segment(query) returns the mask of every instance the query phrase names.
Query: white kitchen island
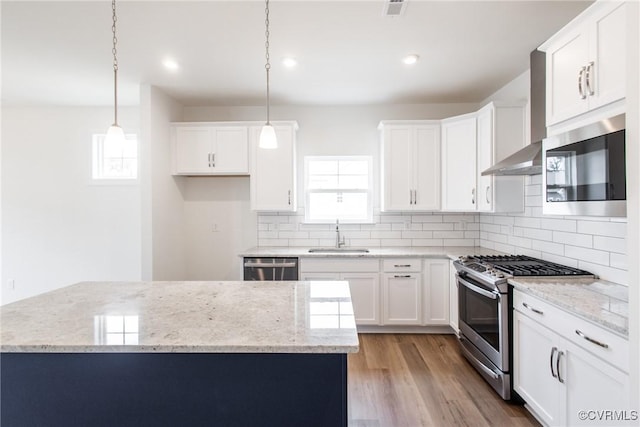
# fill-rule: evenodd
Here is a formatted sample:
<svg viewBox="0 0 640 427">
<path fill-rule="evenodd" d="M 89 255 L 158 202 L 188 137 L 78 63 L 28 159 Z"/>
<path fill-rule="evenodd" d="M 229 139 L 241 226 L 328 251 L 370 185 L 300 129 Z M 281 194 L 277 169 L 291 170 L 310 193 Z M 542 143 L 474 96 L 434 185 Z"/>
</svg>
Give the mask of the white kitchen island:
<svg viewBox="0 0 640 427">
<path fill-rule="evenodd" d="M 54 425 L 130 426 L 155 425 L 311 425 L 326 426 L 347 425 L 346 353 L 359 351 L 348 282 L 302 282 L 84 282 L 0 307 L 1 327 L 1 425 Z"/>
</svg>

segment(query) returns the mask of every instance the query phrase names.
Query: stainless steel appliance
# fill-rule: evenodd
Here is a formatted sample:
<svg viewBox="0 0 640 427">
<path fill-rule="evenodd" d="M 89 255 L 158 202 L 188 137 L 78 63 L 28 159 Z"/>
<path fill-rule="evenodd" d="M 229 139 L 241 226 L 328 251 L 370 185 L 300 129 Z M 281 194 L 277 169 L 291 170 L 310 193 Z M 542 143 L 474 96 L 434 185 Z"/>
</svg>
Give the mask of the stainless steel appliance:
<svg viewBox="0 0 640 427">
<path fill-rule="evenodd" d="M 530 129 L 531 143 L 495 164 L 487 170 L 483 171 L 481 175 L 534 175 L 542 173 L 542 141 L 546 136 L 546 68 L 546 52 L 535 50 L 530 53 Z"/>
<path fill-rule="evenodd" d="M 244 272 L 243 276 L 245 281 L 281 281 L 298 280 L 298 258 L 294 257 L 273 257 L 267 258 L 259 257 L 244 257 L 243 264 Z"/>
<path fill-rule="evenodd" d="M 459 341 L 463 355 L 496 391 L 505 400 L 510 400 L 512 387 L 510 372 L 510 352 L 511 307 L 508 279 L 515 276 L 594 276 L 589 272 L 522 255 L 509 255 L 505 256 L 471 256 L 461 257 L 454 262 L 458 287 L 459 303 L 459 326 L 460 332 Z"/>
<path fill-rule="evenodd" d="M 619 115 L 614 117 L 543 140 L 543 163 L 545 167 L 543 175 L 543 214 L 603 216 L 626 216 L 625 126 L 625 115 Z"/>
</svg>

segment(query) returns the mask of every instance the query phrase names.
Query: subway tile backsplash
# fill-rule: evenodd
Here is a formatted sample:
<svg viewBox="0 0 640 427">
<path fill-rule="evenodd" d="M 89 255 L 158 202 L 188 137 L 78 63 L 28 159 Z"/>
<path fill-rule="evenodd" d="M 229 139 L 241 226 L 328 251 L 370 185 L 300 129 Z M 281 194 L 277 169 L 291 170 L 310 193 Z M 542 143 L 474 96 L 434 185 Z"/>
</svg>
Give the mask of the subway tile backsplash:
<svg viewBox="0 0 640 427">
<path fill-rule="evenodd" d="M 375 212 L 373 224 L 340 224 L 341 236 L 345 237 L 348 246 L 382 247 L 400 246 L 480 246 L 480 229 L 479 216 L 475 214 L 429 213 L 389 213 Z M 304 224 L 304 212 L 301 207 L 297 213 L 261 213 L 258 217 L 258 246 L 335 246 L 335 224 Z"/>
<path fill-rule="evenodd" d="M 525 212 L 513 214 L 467 213 L 394 213 L 374 212 L 374 224 L 340 224 L 340 230 L 348 246 L 375 247 L 412 246 L 480 246 L 508 253 L 527 255 L 590 271 L 604 279 L 628 285 L 626 247 L 626 218 L 558 216 L 543 216 L 541 204 L 541 175 L 525 177 Z M 335 224 L 305 224 L 303 207 L 297 213 L 260 213 L 258 217 L 258 246 L 283 246 L 314 247 L 335 245 Z"/>
<path fill-rule="evenodd" d="M 543 216 L 541 205 L 541 175 L 526 176 L 525 201 L 525 212 L 516 214 L 480 214 L 480 244 L 484 247 L 514 254 L 523 254 L 590 271 L 604 279 L 623 284 L 628 284 L 626 252 L 626 218 L 561 216 Z"/>
</svg>

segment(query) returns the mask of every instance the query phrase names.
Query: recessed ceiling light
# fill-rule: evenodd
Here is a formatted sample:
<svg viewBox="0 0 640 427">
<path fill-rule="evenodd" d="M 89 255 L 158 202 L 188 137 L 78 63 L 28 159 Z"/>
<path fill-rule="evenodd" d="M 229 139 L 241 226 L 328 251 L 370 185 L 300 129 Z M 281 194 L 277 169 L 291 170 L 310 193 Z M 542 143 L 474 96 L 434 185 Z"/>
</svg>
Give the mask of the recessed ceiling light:
<svg viewBox="0 0 640 427">
<path fill-rule="evenodd" d="M 288 68 L 291 68 L 295 67 L 298 63 L 296 59 L 291 57 L 285 57 L 282 62 L 284 66 Z"/>
<path fill-rule="evenodd" d="M 171 59 L 164 59 L 162 63 L 166 69 L 167 68 L 169 70 L 174 71 L 179 69 L 179 65 L 175 60 Z"/>
<path fill-rule="evenodd" d="M 405 56 L 403 59 L 403 63 L 407 65 L 412 65 L 416 63 L 418 61 L 419 57 L 417 54 L 412 54 Z"/>
</svg>

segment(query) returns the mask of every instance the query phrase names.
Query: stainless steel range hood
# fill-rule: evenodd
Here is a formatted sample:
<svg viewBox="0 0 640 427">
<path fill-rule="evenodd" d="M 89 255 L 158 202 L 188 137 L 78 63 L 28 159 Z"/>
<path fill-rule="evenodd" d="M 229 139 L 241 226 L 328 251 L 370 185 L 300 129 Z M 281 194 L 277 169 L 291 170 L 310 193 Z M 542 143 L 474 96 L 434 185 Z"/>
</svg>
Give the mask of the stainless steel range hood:
<svg viewBox="0 0 640 427">
<path fill-rule="evenodd" d="M 530 94 L 531 120 L 531 139 L 532 143 L 497 163 L 487 170 L 483 171 L 481 175 L 533 175 L 542 173 L 542 141 L 546 136 L 545 111 L 545 75 L 546 71 L 545 58 L 545 53 L 535 49 L 530 55 L 530 71 L 531 77 Z"/>
</svg>

